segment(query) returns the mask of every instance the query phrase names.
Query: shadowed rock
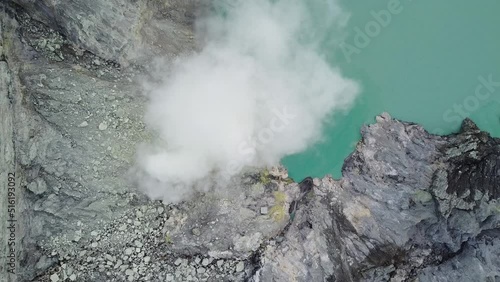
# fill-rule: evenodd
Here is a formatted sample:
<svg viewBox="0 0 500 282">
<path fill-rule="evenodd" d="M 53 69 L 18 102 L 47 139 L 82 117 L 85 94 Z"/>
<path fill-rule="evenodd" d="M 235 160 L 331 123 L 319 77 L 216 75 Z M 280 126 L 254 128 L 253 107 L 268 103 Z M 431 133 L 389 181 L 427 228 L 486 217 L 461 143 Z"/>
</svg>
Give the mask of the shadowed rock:
<svg viewBox="0 0 500 282">
<path fill-rule="evenodd" d="M 306 193 L 312 190 L 314 184 L 313 183 L 313 179 L 310 177 L 306 177 L 306 178 L 302 180 L 299 184 L 299 186 L 301 193 Z"/>
</svg>

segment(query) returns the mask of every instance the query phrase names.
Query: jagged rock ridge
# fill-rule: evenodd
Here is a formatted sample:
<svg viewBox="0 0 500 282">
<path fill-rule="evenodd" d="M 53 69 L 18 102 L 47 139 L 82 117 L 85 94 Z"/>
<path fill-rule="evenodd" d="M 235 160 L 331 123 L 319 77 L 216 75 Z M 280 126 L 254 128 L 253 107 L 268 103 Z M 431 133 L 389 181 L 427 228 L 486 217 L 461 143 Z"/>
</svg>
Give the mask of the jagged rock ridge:
<svg viewBox="0 0 500 282">
<path fill-rule="evenodd" d="M 500 278 L 499 216 L 498 183 L 499 140 L 491 137 L 477 128 L 472 121 L 466 119 L 460 133 L 444 137 L 431 135 L 418 125 L 394 120 L 385 114 L 377 118 L 377 123 L 363 128 L 363 136 L 354 153 L 346 160 L 343 170 L 343 178 L 339 181 L 324 177 L 311 193 L 309 202 L 299 208 L 294 223 L 287 234 L 284 243 L 278 247 L 267 249 L 264 255 L 260 281 L 354 281 L 494 281 Z"/>
</svg>

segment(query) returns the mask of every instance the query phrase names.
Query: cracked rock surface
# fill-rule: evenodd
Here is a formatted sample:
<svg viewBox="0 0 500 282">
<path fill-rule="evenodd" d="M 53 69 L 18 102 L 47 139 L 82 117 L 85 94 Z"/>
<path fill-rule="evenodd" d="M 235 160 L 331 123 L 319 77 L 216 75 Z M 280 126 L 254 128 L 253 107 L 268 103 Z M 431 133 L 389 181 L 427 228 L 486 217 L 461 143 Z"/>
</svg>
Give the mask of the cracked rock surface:
<svg viewBox="0 0 500 282">
<path fill-rule="evenodd" d="M 30 16 L 57 31 L 76 44 L 84 49 L 109 60 L 113 60 L 125 64 L 132 62 L 144 62 L 156 55 L 171 55 L 179 54 L 193 46 L 192 24 L 203 2 L 198 0 L 139 1 L 125 0 L 92 1 L 82 0 L 59 1 L 45 0 L 11 0 L 16 4 L 22 7 Z"/>
<path fill-rule="evenodd" d="M 121 1 L 122 5 L 106 1 L 15 1 L 0 2 L 0 113 L 1 175 L 16 171 L 18 187 L 19 251 L 18 279 L 25 281 L 500 281 L 500 141 L 483 132 L 470 120 L 464 120 L 461 132 L 447 136 L 430 135 L 419 125 L 395 120 L 385 113 L 377 117 L 376 123 L 362 128 L 362 138 L 355 151 L 345 161 L 342 179 L 306 179 L 299 183 L 291 181 L 282 167 L 263 174 L 259 171 L 249 171 L 236 178 L 230 188 L 200 193 L 188 201 L 168 206 L 145 198 L 125 176 L 132 165 L 137 144 L 152 137 L 141 121 L 146 101 L 136 81 L 148 67 L 145 59 L 134 55 L 136 48 L 145 48 L 147 54 L 173 54 L 196 49 L 192 40 L 192 19 L 198 12 L 197 1 Z M 110 28 L 110 16 L 123 24 L 117 29 Z M 154 42 L 146 39 L 152 34 L 158 35 Z M 96 9 L 104 11 L 93 18 Z M 1 236 L 7 236 L 2 224 Z M 163 35 L 154 32 L 161 28 Z"/>
<path fill-rule="evenodd" d="M 500 222 L 499 181 L 500 141 L 481 131 L 469 120 L 465 120 L 460 133 L 443 137 L 431 135 L 418 125 L 394 120 L 387 114 L 377 117 L 377 123 L 363 128 L 363 136 L 354 153 L 346 159 L 343 169 L 343 178 L 339 181 L 325 177 L 311 192 L 306 204 L 301 206 L 282 244 L 265 250 L 261 259 L 262 267 L 256 275 L 255 281 L 390 281 L 496 281 L 500 279 L 499 248 Z"/>
</svg>

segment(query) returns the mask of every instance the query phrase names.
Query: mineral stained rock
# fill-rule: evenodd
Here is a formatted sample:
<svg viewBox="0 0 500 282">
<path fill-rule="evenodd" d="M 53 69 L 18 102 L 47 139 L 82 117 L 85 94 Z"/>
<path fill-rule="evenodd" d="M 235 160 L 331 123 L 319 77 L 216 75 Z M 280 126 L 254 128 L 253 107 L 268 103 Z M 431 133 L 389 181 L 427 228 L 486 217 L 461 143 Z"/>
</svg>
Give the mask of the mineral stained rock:
<svg viewBox="0 0 500 282">
<path fill-rule="evenodd" d="M 9 172 L 16 172 L 18 234 L 18 281 L 500 281 L 500 141 L 479 130 L 471 120 L 465 120 L 459 133 L 446 136 L 431 135 L 418 125 L 396 120 L 385 114 L 377 117 L 376 123 L 362 128 L 362 138 L 353 154 L 345 160 L 342 179 L 306 179 L 299 183 L 291 182 L 283 168 L 272 169 L 263 180 L 258 171 L 249 171 L 236 178 L 232 187 L 197 194 L 192 200 L 169 206 L 147 200 L 124 176 L 133 163 L 136 144 L 151 137 L 142 123 L 145 100 L 136 81 L 148 61 L 134 51 L 142 47 L 146 54 L 172 54 L 196 49 L 192 40 L 192 19 L 198 12 L 197 1 L 38 1 L 17 0 L 0 3 L 0 159 L 0 172 L 4 180 Z M 5 215 L 2 211 L 0 236 L 6 238 Z M 1 267 L 0 277 L 9 277 Z"/>
</svg>

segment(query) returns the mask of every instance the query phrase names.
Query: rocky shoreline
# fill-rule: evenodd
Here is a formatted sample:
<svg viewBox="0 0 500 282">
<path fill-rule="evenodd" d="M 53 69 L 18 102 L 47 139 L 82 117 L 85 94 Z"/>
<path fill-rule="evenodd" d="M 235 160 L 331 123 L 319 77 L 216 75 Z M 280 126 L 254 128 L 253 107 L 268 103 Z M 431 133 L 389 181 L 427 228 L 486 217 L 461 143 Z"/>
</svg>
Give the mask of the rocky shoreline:
<svg viewBox="0 0 500 282">
<path fill-rule="evenodd" d="M 355 151 L 345 161 L 342 179 L 322 178 L 300 184 L 291 181 L 282 167 L 268 172 L 250 171 L 235 179 L 233 187 L 200 195 L 180 204 L 168 206 L 147 200 L 124 176 L 133 163 L 136 143 L 151 137 L 142 122 L 145 100 L 135 80 L 142 75 L 151 55 L 174 55 L 195 49 L 192 30 L 193 17 L 199 12 L 197 1 L 167 1 L 160 6 L 155 1 L 112 3 L 105 1 L 73 1 L 57 4 L 47 1 L 17 1 L 0 2 L 0 114 L 1 174 L 16 172 L 18 234 L 18 281 L 495 281 L 500 277 L 500 140 L 477 128 L 471 120 L 465 120 L 459 133 L 446 136 L 431 135 L 418 125 L 397 120 L 384 113 L 376 118 L 376 123 L 362 128 L 362 137 Z M 109 35 L 110 27 L 109 17 L 122 24 L 122 28 Z M 5 211 L 1 211 L 1 237 L 7 238 Z M 3 256 L 0 276 L 7 277 Z M 137 49 L 148 50 L 147 56 L 137 56 Z M 151 40 L 158 30 L 168 33 Z"/>
</svg>

